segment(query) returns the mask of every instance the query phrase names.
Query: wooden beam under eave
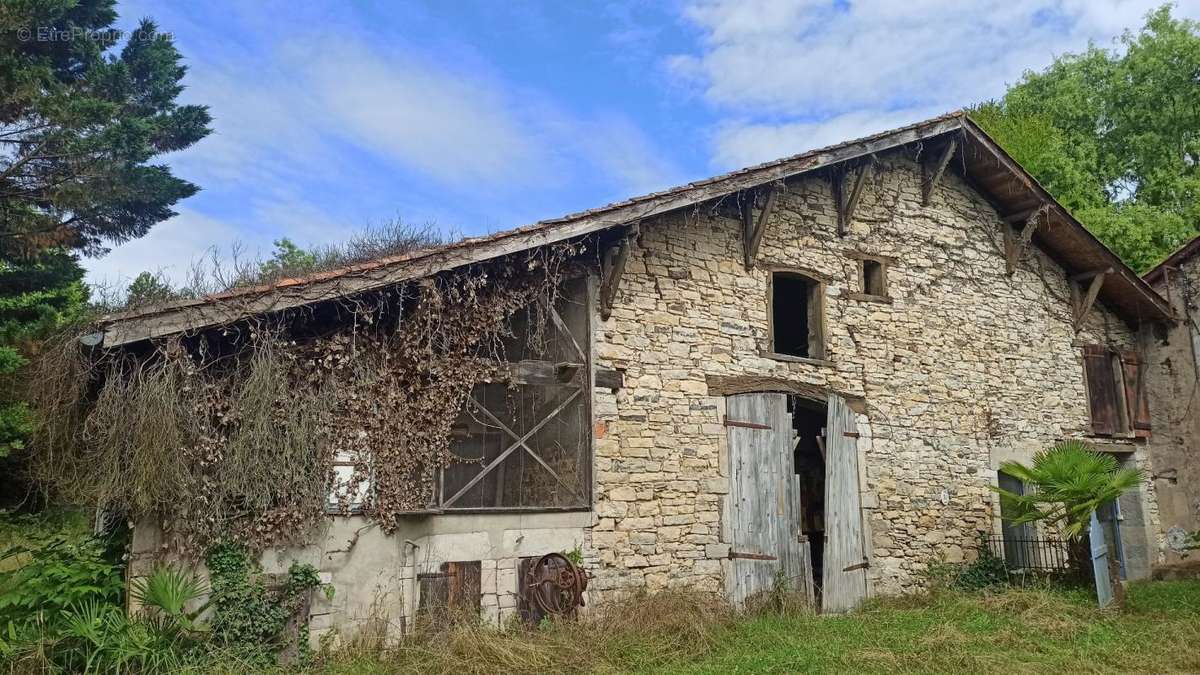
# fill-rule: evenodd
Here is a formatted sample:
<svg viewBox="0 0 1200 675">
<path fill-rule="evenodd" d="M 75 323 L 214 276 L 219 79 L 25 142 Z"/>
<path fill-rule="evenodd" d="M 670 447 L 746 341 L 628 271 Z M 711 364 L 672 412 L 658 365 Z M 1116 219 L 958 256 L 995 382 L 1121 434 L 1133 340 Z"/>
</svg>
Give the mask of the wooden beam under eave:
<svg viewBox="0 0 1200 675">
<path fill-rule="evenodd" d="M 1067 278 L 1071 281 L 1076 282 L 1090 280 L 1097 276 L 1115 273 L 1114 267 L 1108 267 L 1102 269 L 1083 272 L 1071 275 Z"/>
<path fill-rule="evenodd" d="M 838 223 L 837 232 L 839 236 L 845 236 L 849 230 L 849 226 L 862 193 L 863 187 L 872 167 L 872 163 L 868 162 L 857 172 L 851 192 L 844 205 L 841 202 L 841 193 L 840 177 L 835 177 L 834 184 L 836 189 L 834 190 L 835 202 L 838 208 Z"/>
<path fill-rule="evenodd" d="M 783 182 L 775 182 L 767 187 L 766 200 L 763 208 L 758 217 L 756 224 L 745 231 L 745 265 L 747 270 L 752 269 L 755 265 L 762 240 L 775 206 L 778 194 L 784 187 Z M 749 218 L 745 220 L 748 227 L 753 220 Z M 755 200 L 751 199 L 747 201 L 752 205 Z"/>
<path fill-rule="evenodd" d="M 1001 216 L 1001 220 L 1007 223 L 1012 223 L 1025 222 L 1032 216 L 1037 213 L 1043 206 L 1037 206 L 1032 208 L 1004 215 Z"/>
<path fill-rule="evenodd" d="M 1109 268 L 1092 274 L 1087 291 L 1083 294 L 1076 281 L 1070 281 L 1072 287 L 1074 304 L 1073 323 L 1074 329 L 1077 333 L 1082 327 L 1084 319 L 1094 303 L 1105 279 L 1112 270 Z"/>
<path fill-rule="evenodd" d="M 952 138 L 947 144 L 943 152 L 934 166 L 931 173 L 924 182 L 922 193 L 922 201 L 923 205 L 928 206 L 930 202 L 932 195 L 937 186 L 949 163 L 957 150 L 958 142 L 956 138 Z"/>
<path fill-rule="evenodd" d="M 606 320 L 610 318 L 617 291 L 625 268 L 631 247 L 639 231 L 639 227 L 635 223 L 617 245 L 606 250 L 602 264 L 601 274 L 602 278 L 600 290 L 600 312 L 602 320 Z"/>
<path fill-rule="evenodd" d="M 1021 255 L 1030 242 L 1038 226 L 1040 216 L 1044 212 L 1048 212 L 1048 206 L 1044 204 L 1027 216 L 1025 224 L 1019 234 L 1014 231 L 1012 225 L 1006 221 L 1003 225 L 1006 265 L 1006 274 L 1011 277 L 1015 272 Z"/>
</svg>

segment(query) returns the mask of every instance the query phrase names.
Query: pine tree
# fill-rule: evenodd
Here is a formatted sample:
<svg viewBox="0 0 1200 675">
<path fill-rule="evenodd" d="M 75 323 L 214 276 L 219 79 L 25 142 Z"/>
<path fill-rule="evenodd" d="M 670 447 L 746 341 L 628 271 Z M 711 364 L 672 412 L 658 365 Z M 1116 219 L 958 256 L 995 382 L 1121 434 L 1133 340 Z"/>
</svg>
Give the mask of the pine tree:
<svg viewBox="0 0 1200 675">
<path fill-rule="evenodd" d="M 1 0 L 0 5 L 0 458 L 21 447 L 31 422 L 21 401 L 22 368 L 37 350 L 39 340 L 82 312 L 88 297 L 77 255 L 102 255 L 107 244 L 116 244 L 145 235 L 153 225 L 175 215 L 172 205 L 198 191 L 196 186 L 172 175 L 168 167 L 152 162 L 162 154 L 187 148 L 208 134 L 210 117 L 205 106 L 177 104 L 186 70 L 169 35 L 159 32 L 153 21 L 145 20 L 127 37 L 115 29 L 114 0 Z"/>
<path fill-rule="evenodd" d="M 143 20 L 117 54 L 109 54 L 121 37 L 112 25 L 116 18 L 113 0 L 14 0 L 0 6 L 0 258 L 11 261 L 36 255 L 39 251 L 59 247 L 91 254 L 103 252 L 105 243 L 118 243 L 145 235 L 153 225 L 175 215 L 170 207 L 199 188 L 172 175 L 168 167 L 149 163 L 157 156 L 190 146 L 209 133 L 209 114 L 204 106 L 176 104 L 186 70 L 172 41 L 151 20 Z"/>
</svg>

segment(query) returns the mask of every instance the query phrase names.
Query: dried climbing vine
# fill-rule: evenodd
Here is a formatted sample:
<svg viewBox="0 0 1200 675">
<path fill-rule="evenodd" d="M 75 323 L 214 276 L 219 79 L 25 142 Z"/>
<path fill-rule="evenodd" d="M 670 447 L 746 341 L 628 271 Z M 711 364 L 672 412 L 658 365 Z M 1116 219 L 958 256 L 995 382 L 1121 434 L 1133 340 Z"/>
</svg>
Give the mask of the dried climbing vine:
<svg viewBox="0 0 1200 675">
<path fill-rule="evenodd" d="M 262 318 L 158 342 L 147 348 L 87 353 L 72 336 L 63 338 L 39 363 L 32 398 L 38 419 L 32 465 L 36 476 L 51 490 L 85 504 L 121 510 L 134 520 L 152 518 L 163 524 L 170 546 L 195 555 L 226 537 L 256 547 L 302 542 L 327 510 L 330 489 L 356 495 L 370 477 L 371 494 L 362 507 L 386 532 L 394 529 L 399 514 L 428 507 L 438 469 L 457 461 L 450 451 L 450 429 L 475 384 L 497 378 L 516 312 L 529 308 L 527 344 L 544 345 L 546 320 L 539 309 L 553 306 L 565 269 L 584 251 L 581 243 L 538 248 L 495 262 L 475 265 L 357 297 L 341 298 L 268 321 Z M 335 485 L 336 464 L 354 466 L 347 484 Z"/>
</svg>

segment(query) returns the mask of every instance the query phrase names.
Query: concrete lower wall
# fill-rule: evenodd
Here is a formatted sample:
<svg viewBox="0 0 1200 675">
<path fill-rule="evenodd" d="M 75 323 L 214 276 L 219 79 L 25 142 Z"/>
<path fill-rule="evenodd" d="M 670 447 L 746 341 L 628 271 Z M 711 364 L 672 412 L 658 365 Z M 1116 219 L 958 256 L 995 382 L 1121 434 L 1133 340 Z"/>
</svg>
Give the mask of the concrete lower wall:
<svg viewBox="0 0 1200 675">
<path fill-rule="evenodd" d="M 589 548 L 588 533 L 594 519 L 592 512 L 566 512 L 562 513 L 437 515 L 404 519 L 393 534 L 385 534 L 379 526 L 360 516 L 330 518 L 309 546 L 264 552 L 260 560 L 266 574 L 285 574 L 293 561 L 310 563 L 320 571 L 322 581 L 335 587 L 332 600 L 319 593 L 314 594 L 310 622 L 311 638 L 315 645 L 328 631 L 336 631 L 337 639 L 349 639 L 360 633 L 402 635 L 415 618 L 419 599 L 418 574 L 437 572 L 443 562 L 481 561 L 481 606 L 484 619 L 500 625 L 516 614 L 518 585 L 517 567 L 521 558 Z M 131 574 L 144 574 L 160 554 L 159 528 L 146 524 L 135 528 Z"/>
</svg>

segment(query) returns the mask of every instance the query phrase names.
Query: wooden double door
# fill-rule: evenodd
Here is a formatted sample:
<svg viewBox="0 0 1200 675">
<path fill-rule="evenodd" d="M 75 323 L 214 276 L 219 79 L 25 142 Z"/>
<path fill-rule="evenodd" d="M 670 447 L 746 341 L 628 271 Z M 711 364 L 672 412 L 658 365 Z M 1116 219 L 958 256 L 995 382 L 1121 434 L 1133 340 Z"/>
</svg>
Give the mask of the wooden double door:
<svg viewBox="0 0 1200 675">
<path fill-rule="evenodd" d="M 725 586 L 732 602 L 740 607 L 751 597 L 781 589 L 806 594 L 812 600 L 819 596 L 822 612 L 844 612 L 858 605 L 866 595 L 866 569 L 868 562 L 864 541 L 858 466 L 857 431 L 854 415 L 843 398 L 830 394 L 827 404 L 824 432 L 819 439 L 824 467 L 824 488 L 819 505 L 802 497 L 802 481 L 797 472 L 797 437 L 787 393 L 756 393 L 727 396 L 726 414 L 730 491 L 725 506 L 725 536 L 731 548 Z M 802 503 L 820 508 L 820 533 L 806 532 Z M 814 579 L 814 552 L 820 563 L 820 575 Z M 813 517 L 806 518 L 811 529 Z"/>
</svg>

